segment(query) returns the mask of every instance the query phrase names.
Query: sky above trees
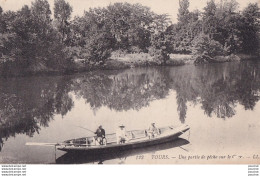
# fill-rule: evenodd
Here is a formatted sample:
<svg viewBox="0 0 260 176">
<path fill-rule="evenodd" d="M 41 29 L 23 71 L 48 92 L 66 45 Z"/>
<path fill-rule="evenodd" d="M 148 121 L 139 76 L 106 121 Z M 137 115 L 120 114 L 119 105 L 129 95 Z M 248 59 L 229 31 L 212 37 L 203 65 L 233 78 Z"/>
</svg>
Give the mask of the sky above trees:
<svg viewBox="0 0 260 176">
<path fill-rule="evenodd" d="M 67 0 L 73 8 L 73 11 L 72 16 L 78 16 L 76 15 L 82 16 L 84 11 L 94 7 L 103 7 L 107 6 L 111 3 L 120 2 L 126 2 L 134 4 L 135 3 L 141 3 L 142 5 L 150 7 L 152 11 L 153 11 L 159 14 L 165 13 L 170 15 L 170 17 L 174 23 L 177 22 L 177 17 L 179 5 L 179 1 L 177 0 L 97 0 Z M 28 5 L 30 6 L 32 1 L 35 1 L 33 0 L 0 0 L 0 5 L 3 9 L 4 11 L 11 10 L 16 11 L 22 8 L 23 5 Z M 197 9 L 202 10 L 202 8 L 206 6 L 206 2 L 209 0 L 190 0 L 190 9 L 191 11 Z M 248 4 L 249 3 L 259 3 L 259 0 L 236 0 L 239 4 L 239 9 L 244 9 Z M 47 0 L 50 4 L 52 10 L 54 6 L 54 0 Z M 221 0 L 216 0 L 217 3 Z"/>
</svg>

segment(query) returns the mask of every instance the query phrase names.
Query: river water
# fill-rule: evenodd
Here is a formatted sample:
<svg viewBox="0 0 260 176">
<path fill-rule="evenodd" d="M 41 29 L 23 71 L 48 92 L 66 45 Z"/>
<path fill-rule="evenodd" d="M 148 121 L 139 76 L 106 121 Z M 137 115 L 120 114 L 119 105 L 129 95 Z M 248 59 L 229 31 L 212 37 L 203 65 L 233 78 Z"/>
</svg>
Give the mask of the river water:
<svg viewBox="0 0 260 176">
<path fill-rule="evenodd" d="M 260 137 L 260 62 L 245 61 L 247 62 L 238 62 L 215 64 L 195 65 L 188 65 L 177 67 L 136 68 L 124 70 L 102 71 L 97 71 L 64 76 L 43 76 L 0 79 L 0 144 L 0 163 L 26 163 L 30 164 L 67 163 L 81 163 L 128 164 L 139 163 L 143 164 L 150 163 L 170 163 L 174 164 L 183 163 L 260 163 Z M 161 145 L 118 154 L 99 157 L 95 156 L 89 157 L 72 156 L 60 151 L 55 151 L 54 147 L 32 146 L 24 145 L 28 142 L 39 142 L 54 143 L 85 136 L 92 136 L 91 132 L 82 128 L 86 128 L 94 131 L 101 123 L 107 133 L 113 133 L 119 124 L 125 123 L 127 130 L 146 129 L 151 122 L 155 122 L 158 127 L 162 126 L 186 124 L 190 126 L 190 132 L 183 134 L 179 140 Z M 233 158 L 223 159 L 229 156 Z"/>
</svg>

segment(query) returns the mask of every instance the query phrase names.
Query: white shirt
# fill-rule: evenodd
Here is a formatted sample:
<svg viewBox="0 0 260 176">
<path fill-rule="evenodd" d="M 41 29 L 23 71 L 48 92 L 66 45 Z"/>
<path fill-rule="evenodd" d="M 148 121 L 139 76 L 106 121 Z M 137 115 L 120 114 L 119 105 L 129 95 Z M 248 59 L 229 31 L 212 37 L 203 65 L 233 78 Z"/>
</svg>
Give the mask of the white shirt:
<svg viewBox="0 0 260 176">
<path fill-rule="evenodd" d="M 126 129 L 124 128 L 118 128 L 116 131 L 116 136 L 119 137 L 126 137 Z"/>
</svg>

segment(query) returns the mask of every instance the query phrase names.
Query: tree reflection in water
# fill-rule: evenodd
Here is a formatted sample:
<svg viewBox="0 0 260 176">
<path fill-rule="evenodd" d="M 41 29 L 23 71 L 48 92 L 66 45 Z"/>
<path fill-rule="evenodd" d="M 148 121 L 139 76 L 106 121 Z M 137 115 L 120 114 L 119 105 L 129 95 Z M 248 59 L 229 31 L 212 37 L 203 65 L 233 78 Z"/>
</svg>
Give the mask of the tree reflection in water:
<svg viewBox="0 0 260 176">
<path fill-rule="evenodd" d="M 234 116 L 237 103 L 243 105 L 246 110 L 253 109 L 259 99 L 259 89 L 260 85 L 259 76 L 259 62 L 256 63 L 252 62 L 244 62 L 240 63 L 234 63 L 214 64 L 195 66 L 197 67 L 191 66 L 181 67 L 177 69 L 170 69 L 171 84 L 171 88 L 175 90 L 177 94 L 176 99 L 177 99 L 179 116 L 181 121 L 184 122 L 186 117 L 187 105 L 187 101 L 192 103 L 195 105 L 199 103 L 207 116 L 211 117 L 213 113 L 220 118 L 228 118 Z"/>
<path fill-rule="evenodd" d="M 6 140 L 10 137 L 14 137 L 18 134 L 25 134 L 31 137 L 33 136 L 35 132 L 39 134 L 41 127 L 48 127 L 49 122 L 53 119 L 54 114 L 59 114 L 64 115 L 73 108 L 73 102 L 71 96 L 68 94 L 70 85 L 68 80 L 61 77 L 31 77 L 29 78 L 22 78 L 4 79 L 0 80 L 0 96 L 1 100 L 0 105 L 0 128 L 1 140 L 5 139 Z"/>
<path fill-rule="evenodd" d="M 104 106 L 116 111 L 123 111 L 134 110 L 138 111 L 144 107 L 147 107 L 152 101 L 166 98 L 172 90 L 176 93 L 177 109 L 180 121 L 184 124 L 188 108 L 187 103 L 191 103 L 195 105 L 200 105 L 205 114 L 210 117 L 214 115 L 220 118 L 229 118 L 235 115 L 235 108 L 237 104 L 241 104 L 245 110 L 253 110 L 256 104 L 259 100 L 260 74 L 260 62 L 238 62 L 236 63 L 210 64 L 196 66 L 192 65 L 177 67 L 135 68 L 137 69 L 110 71 L 98 71 L 68 76 L 16 78 L 0 79 L 0 129 L 1 139 L 0 144 L 3 145 L 3 140 L 8 138 L 17 134 L 25 134 L 32 137 L 36 131 L 38 134 L 42 126 L 46 128 L 56 113 L 65 116 L 73 107 L 74 103 L 71 94 L 75 94 L 77 98 L 83 98 L 91 107 L 95 111 Z"/>
<path fill-rule="evenodd" d="M 77 78 L 73 85 L 73 89 L 78 97 L 81 97 L 85 99 L 87 104 L 88 102 L 94 111 L 104 106 L 106 106 L 117 111 L 126 111 L 131 109 L 135 110 L 139 110 L 144 107 L 148 106 L 151 101 L 164 98 L 168 95 L 169 91 L 169 85 L 164 73 L 163 74 L 162 69 L 149 68 L 151 69 L 143 69 L 127 70 L 123 72 L 118 73 L 118 71 L 112 72 L 93 73 L 81 76 Z"/>
</svg>

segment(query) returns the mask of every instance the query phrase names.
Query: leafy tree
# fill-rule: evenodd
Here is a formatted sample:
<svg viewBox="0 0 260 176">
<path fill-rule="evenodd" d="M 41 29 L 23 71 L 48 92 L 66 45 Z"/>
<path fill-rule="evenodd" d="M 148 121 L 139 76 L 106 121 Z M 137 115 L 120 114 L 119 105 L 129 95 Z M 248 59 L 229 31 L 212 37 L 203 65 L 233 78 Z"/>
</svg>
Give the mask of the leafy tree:
<svg viewBox="0 0 260 176">
<path fill-rule="evenodd" d="M 0 61 L 1 66 L 3 64 L 9 63 L 14 61 L 16 57 L 15 56 L 20 53 L 21 50 L 16 45 L 20 43 L 16 43 L 16 39 L 17 37 L 14 31 L 13 30 L 12 22 L 14 21 L 16 17 L 16 13 L 14 12 L 8 11 L 0 15 L 0 21 L 1 19 L 0 28 L 0 32 L 1 30 L 0 37 L 0 52 L 1 56 Z M 8 70 L 11 68 L 2 67 L 4 68 L 0 71 L 4 71 L 3 72 Z"/>
<path fill-rule="evenodd" d="M 214 0 L 212 0 L 207 2 L 207 6 L 204 8 L 203 17 L 203 33 L 208 34 L 210 38 L 214 39 L 215 35 L 216 35 L 217 31 L 218 20 L 216 16 L 217 7 Z"/>
<path fill-rule="evenodd" d="M 171 49 L 168 47 L 170 47 L 168 37 L 164 32 L 160 32 L 160 33 L 153 35 L 152 38 L 151 42 L 152 44 L 150 48 L 149 49 L 149 54 L 153 56 L 155 61 L 159 64 L 166 64 L 166 62 L 170 59 L 169 54 Z"/>
<path fill-rule="evenodd" d="M 141 5 L 141 4 L 117 3 L 114 4 L 107 7 L 106 23 L 107 29 L 110 29 L 111 34 L 113 35 L 116 41 L 115 49 L 128 49 L 132 46 L 135 46 L 139 48 L 143 51 L 146 51 L 146 48 L 150 46 L 151 42 L 151 36 L 155 33 L 160 31 L 164 29 L 168 22 L 167 16 L 163 15 L 156 15 L 155 13 L 151 12 L 149 8 Z"/>
<path fill-rule="evenodd" d="M 192 51 L 191 47 L 191 43 L 195 36 L 196 36 L 200 33 L 201 29 L 201 21 L 199 20 L 200 12 L 197 10 L 190 12 L 188 8 L 189 8 L 189 0 L 180 0 L 179 3 L 178 19 L 178 23 L 173 25 L 169 26 L 165 33 L 167 33 L 172 52 L 177 53 L 183 53 L 181 54 L 191 53 Z"/>
<path fill-rule="evenodd" d="M 32 59 L 32 65 L 36 64 L 36 68 L 40 66 L 41 65 L 46 68 L 57 69 L 63 69 L 66 65 L 66 61 L 64 58 L 64 54 L 62 50 L 63 49 L 62 45 L 58 42 L 59 38 L 57 32 L 54 28 L 52 24 L 50 6 L 47 0 L 36 0 L 36 1 L 32 3 L 31 11 L 32 15 L 32 19 L 33 27 L 32 25 L 33 35 L 33 39 L 35 43 L 36 47 L 35 49 L 36 57 Z"/>
<path fill-rule="evenodd" d="M 62 35 L 61 39 L 62 43 L 66 40 L 68 33 L 70 29 L 69 28 L 69 21 L 71 17 L 72 9 L 72 8 L 68 2 L 65 2 L 65 0 L 55 0 L 54 5 L 54 17 L 56 20 L 58 30 L 61 34 Z"/>
<path fill-rule="evenodd" d="M 113 38 L 111 35 L 111 34 L 105 32 L 103 33 L 98 33 L 94 36 L 91 37 L 84 47 L 85 53 L 85 58 L 87 58 L 87 62 L 91 64 L 94 64 L 103 65 L 105 61 L 110 55 L 112 51 L 113 42 Z"/>
<path fill-rule="evenodd" d="M 249 4 L 243 11 L 242 14 L 242 23 L 243 23 L 241 27 L 242 47 L 244 53 L 255 54 L 256 54 L 258 50 L 259 53 L 260 43 L 260 38 L 259 34 L 260 30 L 260 20 L 259 22 L 260 16 L 260 10 L 257 3 L 253 4 Z"/>
<path fill-rule="evenodd" d="M 214 41 L 215 40 L 219 42 L 224 46 L 225 50 L 228 54 L 240 52 L 240 47 L 241 41 L 239 28 L 241 19 L 239 14 L 237 11 L 238 7 L 238 3 L 234 0 L 225 0 L 218 4 L 215 16 L 216 16 L 217 20 L 217 33 L 214 37 Z"/>
<path fill-rule="evenodd" d="M 240 28 L 241 24 L 241 17 L 239 14 L 235 13 L 230 15 L 224 20 L 226 22 L 223 26 L 226 32 L 224 44 L 225 50 L 228 54 L 233 54 L 237 53 L 241 51 L 241 45 L 242 41 Z M 224 35 L 225 34 L 223 34 L 222 39 Z M 220 40 L 220 42 L 222 41 L 224 40 Z M 219 37 L 220 39 L 220 36 Z"/>
<path fill-rule="evenodd" d="M 189 0 L 180 0 L 179 2 L 178 17 L 178 21 L 181 23 L 187 24 L 189 21 L 190 17 L 190 13 L 188 9 L 189 7 Z"/>
<path fill-rule="evenodd" d="M 239 6 L 238 2 L 235 0 L 223 0 L 219 3 L 218 7 L 219 5 L 218 9 L 220 17 L 221 16 L 229 14 L 231 14 L 237 11 Z"/>
<path fill-rule="evenodd" d="M 98 64 L 103 64 L 105 60 L 109 57 L 115 42 L 114 43 L 114 38 L 109 30 L 105 25 L 105 18 L 101 18 L 106 16 L 101 14 L 105 11 L 99 8 L 100 9 L 90 9 L 90 12 L 85 12 L 85 16 L 76 18 L 72 22 L 71 29 L 69 51 L 70 49 L 70 57 L 75 57 L 84 60 L 84 62 L 91 65 Z"/>
<path fill-rule="evenodd" d="M 51 13 L 50 6 L 47 0 L 35 0 L 35 2 L 32 2 L 32 8 L 31 6 L 32 15 L 37 22 L 40 23 L 37 25 L 48 25 L 48 27 L 51 23 Z M 44 30 L 46 29 L 41 29 Z"/>
<path fill-rule="evenodd" d="M 25 6 L 20 10 L 16 12 L 12 12 L 10 11 L 6 12 L 1 15 L 1 27 L 2 35 L 0 35 L 0 39 L 1 43 L 0 50 L 2 54 L 1 60 L 2 66 L 6 75 L 10 74 L 14 74 L 16 72 L 21 74 L 27 72 L 48 71 L 50 70 L 65 69 L 67 61 L 64 56 L 63 49 L 62 45 L 58 42 L 59 38 L 52 24 L 51 13 L 48 2 L 45 0 L 37 0 L 33 2 L 31 8 Z"/>
<path fill-rule="evenodd" d="M 85 59 L 88 63 L 91 59 L 91 62 L 104 63 L 104 61 L 109 56 L 111 51 L 120 49 L 128 52 L 139 51 L 147 52 L 147 48 L 151 46 L 153 41 L 153 37 L 165 30 L 168 24 L 168 19 L 167 15 L 157 15 L 149 10 L 150 9 L 139 4 L 120 3 L 116 3 L 104 8 L 95 8 L 85 12 L 85 16 L 76 18 L 72 21 L 71 34 L 71 47 L 78 47 L 82 48 L 82 51 L 71 55 L 78 55 L 80 59 Z"/>
<path fill-rule="evenodd" d="M 15 44 L 17 48 L 19 48 L 21 53 L 17 53 L 16 56 L 16 62 L 18 62 L 23 68 L 27 68 L 30 64 L 31 59 L 35 57 L 36 41 L 35 43 L 33 35 L 34 31 L 32 29 L 33 24 L 31 11 L 27 5 L 26 5 L 22 7 L 22 9 L 17 12 L 17 16 L 16 17 L 12 22 L 12 30 L 16 35 L 16 39 Z"/>
</svg>

